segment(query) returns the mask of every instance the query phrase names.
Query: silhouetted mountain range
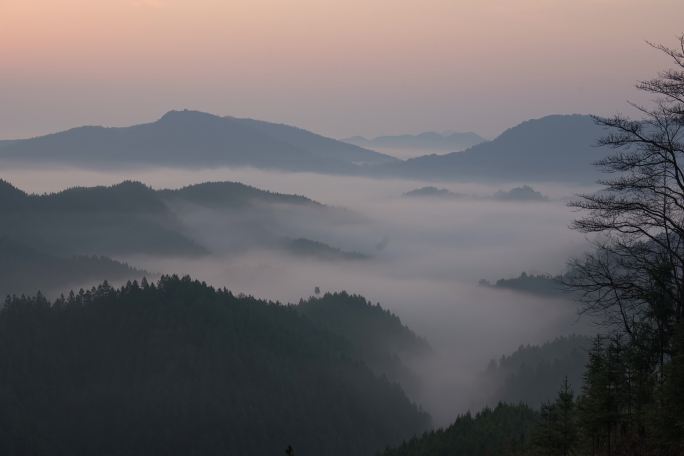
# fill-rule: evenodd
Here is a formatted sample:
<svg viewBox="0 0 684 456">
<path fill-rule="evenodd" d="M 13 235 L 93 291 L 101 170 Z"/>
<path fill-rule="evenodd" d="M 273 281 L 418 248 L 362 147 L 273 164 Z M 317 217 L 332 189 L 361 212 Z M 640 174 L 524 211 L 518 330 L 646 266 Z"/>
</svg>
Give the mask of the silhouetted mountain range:
<svg viewBox="0 0 684 456">
<path fill-rule="evenodd" d="M 169 112 L 155 122 L 127 127 L 109 128 L 98 126 L 86 126 L 40 137 L 9 142 L 0 148 L 0 157 L 5 160 L 33 163 L 54 163 L 96 167 L 139 165 L 156 165 L 197 167 L 225 165 L 280 169 L 294 171 L 346 172 L 351 173 L 362 164 L 371 165 L 395 161 L 392 157 L 314 134 L 298 128 L 255 120 L 223 117 L 201 112 L 184 110 Z"/>
<path fill-rule="evenodd" d="M 478 180 L 482 179 L 503 180 L 557 181 L 593 182 L 598 174 L 591 164 L 604 156 L 605 150 L 594 147 L 598 139 L 605 133 L 602 128 L 596 125 L 590 116 L 578 115 L 554 115 L 538 119 L 527 121 L 506 131 L 492 141 L 479 144 L 464 151 L 441 155 L 429 155 L 385 166 L 382 171 L 387 175 L 429 179 Z"/>
<path fill-rule="evenodd" d="M 29 164 L 59 164 L 89 167 L 136 166 L 142 165 L 188 167 L 241 166 L 292 171 L 302 171 L 382 177 L 402 177 L 435 180 L 505 180 L 593 182 L 598 174 L 591 165 L 606 153 L 594 146 L 604 132 L 588 115 L 555 115 L 527 121 L 504 132 L 494 140 L 480 143 L 460 152 L 426 155 L 404 161 L 354 145 L 328 138 L 294 127 L 255 120 L 225 117 L 194 111 L 171 111 L 155 122 L 121 128 L 81 127 L 37 138 L 0 142 L 0 161 L 7 163 L 19 162 Z M 413 136 L 403 136 L 380 140 L 390 144 L 448 141 L 431 134 Z M 474 143 L 479 137 L 469 136 Z"/>
</svg>

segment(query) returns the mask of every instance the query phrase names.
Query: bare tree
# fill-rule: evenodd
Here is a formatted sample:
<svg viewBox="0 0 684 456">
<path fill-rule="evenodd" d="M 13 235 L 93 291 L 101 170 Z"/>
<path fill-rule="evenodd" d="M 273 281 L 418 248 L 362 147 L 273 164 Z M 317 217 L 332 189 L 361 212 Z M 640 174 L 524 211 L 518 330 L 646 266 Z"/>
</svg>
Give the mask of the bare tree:
<svg viewBox="0 0 684 456">
<path fill-rule="evenodd" d="M 620 115 L 609 118 L 595 117 L 596 122 L 610 130 L 599 145 L 611 148 L 612 152 L 596 164 L 607 176 L 598 182 L 604 187 L 595 193 L 582 195 L 571 206 L 585 211 L 585 216 L 575 221 L 573 227 L 581 232 L 601 234 L 594 253 L 574 263 L 571 285 L 582 293 L 585 312 L 602 315 L 607 323 L 627 333 L 635 343 L 646 344 L 658 352 L 660 367 L 671 353 L 672 333 L 682 321 L 684 297 L 684 35 L 681 35 L 677 49 L 648 43 L 669 56 L 675 67 L 660 73 L 657 78 L 639 83 L 637 87 L 655 98 L 651 107 L 632 104 L 643 115 L 643 119 L 635 120 Z"/>
</svg>

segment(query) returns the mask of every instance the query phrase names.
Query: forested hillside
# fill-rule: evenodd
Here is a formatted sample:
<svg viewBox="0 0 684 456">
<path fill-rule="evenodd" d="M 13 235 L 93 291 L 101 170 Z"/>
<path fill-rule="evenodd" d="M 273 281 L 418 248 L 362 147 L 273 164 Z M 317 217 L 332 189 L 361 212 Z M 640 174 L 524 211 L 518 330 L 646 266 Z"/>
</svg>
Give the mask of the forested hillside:
<svg viewBox="0 0 684 456">
<path fill-rule="evenodd" d="M 587 364 L 592 343 L 592 338 L 587 336 L 572 335 L 558 338 L 540 345 L 531 345 L 521 346 L 513 353 L 491 361 L 482 379 L 490 385 L 492 392 L 487 402 L 493 405 L 501 401 L 511 403 L 525 403 L 531 407 L 536 408 L 555 398 L 560 384 L 566 379 L 575 390 L 580 390 L 584 383 L 583 375 Z"/>
<path fill-rule="evenodd" d="M 164 277 L 156 284 L 133 282 L 117 290 L 106 284 L 50 303 L 42 297 L 8 299 L 0 314 L 0 453 L 67 455 L 159 454 L 248 455 L 280 454 L 291 444 L 299 454 L 372 455 L 389 444 L 395 444 L 427 429 L 429 418 L 408 400 L 398 385 L 374 374 L 357 356 L 363 334 L 346 333 L 347 338 L 326 330 L 298 309 L 214 289 L 188 278 Z M 384 314 L 392 326 L 402 324 L 389 315 Z M 372 325 L 381 328 L 371 310 Z M 355 299 L 338 294 L 336 300 Z"/>
<path fill-rule="evenodd" d="M 539 421 L 539 413 L 525 405 L 514 405 L 500 404 L 493 408 L 487 408 L 475 414 L 468 413 L 457 418 L 454 423 L 447 428 L 429 432 L 408 441 L 396 448 L 386 450 L 381 456 L 413 456 L 496 455 L 519 456 L 531 454 L 533 433 Z"/>
<path fill-rule="evenodd" d="M 563 282 L 563 277 L 559 275 L 555 276 L 548 274 L 528 274 L 524 272 L 517 277 L 506 279 L 499 279 L 492 284 L 485 279 L 480 281 L 480 285 L 485 286 L 489 286 L 497 288 L 529 293 L 553 297 L 570 297 L 570 290 Z"/>
<path fill-rule="evenodd" d="M 566 372 L 555 399 L 542 404 L 527 454 L 555 455 L 644 456 L 678 456 L 684 454 L 684 259 L 682 243 L 684 236 L 684 193 L 682 155 L 684 151 L 683 121 L 684 105 L 684 38 L 683 34 L 675 47 L 652 45 L 670 58 L 673 67 L 637 85 L 647 95 L 658 99 L 649 107 L 638 107 L 643 118 L 633 119 L 620 115 L 595 119 L 597 125 L 610 131 L 598 143 L 613 150 L 595 165 L 605 177 L 599 181 L 600 190 L 580 195 L 569 205 L 583 213 L 572 224 L 573 229 L 593 238 L 593 250 L 571 260 L 571 272 L 563 278 L 579 300 L 581 312 L 601 323 L 601 331 L 584 357 L 572 339 L 560 339 L 537 349 L 527 347 L 491 366 L 491 372 L 511 371 L 504 382 L 503 394 L 514 394 L 533 404 L 552 376 Z M 439 434 L 414 441 L 413 448 L 404 454 L 439 454 L 431 449 L 441 440 Z M 576 378 L 568 378 L 579 365 L 581 357 L 586 359 L 580 387 Z M 465 454 L 512 454 L 509 450 L 491 452 L 483 445 Z M 504 428 L 491 431 L 487 441 L 509 434 Z M 459 455 L 459 442 L 451 441 L 445 451 Z M 547 361 L 554 352 L 561 354 L 552 364 Z"/>
<path fill-rule="evenodd" d="M 0 237 L 0 300 L 9 294 L 23 294 L 32 295 L 39 291 L 50 294 L 62 292 L 70 287 L 79 287 L 108 280 L 113 281 L 121 281 L 143 277 L 147 273 L 135 269 L 123 263 L 115 261 L 105 257 L 93 256 L 62 257 L 39 252 L 25 245 Z"/>
<path fill-rule="evenodd" d="M 341 293 L 327 293 L 321 297 L 314 297 L 301 301 L 295 308 L 318 326 L 349 341 L 358 358 L 363 360 L 375 372 L 398 382 L 409 392 L 415 391 L 420 386 L 420 372 L 416 372 L 407 367 L 406 361 L 429 354 L 431 349 L 427 342 L 402 323 L 398 317 L 378 304 L 374 305 L 361 296 Z"/>
<path fill-rule="evenodd" d="M 322 226 L 354 219 L 352 211 L 326 206 L 302 196 L 269 192 L 235 182 L 209 182 L 176 189 L 155 190 L 141 183 L 128 181 L 113 186 L 81 187 L 48 194 L 28 194 L 5 182 L 0 180 L 0 212 L 3 222 L 0 226 L 0 235 L 30 246 L 36 250 L 63 255 L 116 255 L 137 254 L 195 256 L 232 248 L 274 248 L 289 249 L 293 254 L 309 253 L 290 244 L 301 237 L 299 219 L 309 219 Z M 320 244 L 318 251 L 335 252 L 335 247 Z M 346 255 L 321 255 L 319 257 L 337 259 Z"/>
<path fill-rule="evenodd" d="M 39 195 L 25 193 L 5 182 L 0 182 L 0 212 L 4 220 L 0 227 L 0 234 L 13 240 L 21 242 L 41 251 L 66 255 L 106 255 L 131 253 L 170 254 L 196 255 L 206 253 L 206 249 L 185 234 L 177 217 L 158 196 L 154 190 L 140 183 L 126 182 L 109 187 L 73 188 L 58 193 Z"/>
</svg>

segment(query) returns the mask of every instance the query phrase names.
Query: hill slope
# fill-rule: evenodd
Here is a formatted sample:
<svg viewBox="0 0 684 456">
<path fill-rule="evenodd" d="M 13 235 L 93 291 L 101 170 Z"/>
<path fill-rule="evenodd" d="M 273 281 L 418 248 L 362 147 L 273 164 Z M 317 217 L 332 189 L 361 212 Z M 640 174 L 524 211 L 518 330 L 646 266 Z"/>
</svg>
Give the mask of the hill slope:
<svg viewBox="0 0 684 456">
<path fill-rule="evenodd" d="M 86 126 L 44 136 L 10 142 L 0 149 L 0 159 L 35 164 L 44 163 L 94 167 L 142 165 L 200 167 L 226 165 L 301 171 L 354 172 L 358 163 L 378 164 L 394 161 L 391 157 L 292 127 L 247 119 L 225 118 L 206 113 L 186 110 L 169 112 L 155 122 L 119 128 L 108 128 L 97 126 Z"/>
<path fill-rule="evenodd" d="M 455 455 L 482 456 L 496 455 L 519 456 L 532 454 L 532 435 L 539 418 L 539 414 L 525 405 L 515 405 L 500 404 L 492 409 L 486 408 L 474 415 L 468 414 L 460 416 L 447 428 L 429 432 L 408 441 L 396 448 L 386 450 L 381 456 L 451 456 Z"/>
<path fill-rule="evenodd" d="M 488 401 L 489 404 L 495 404 L 500 401 L 511 403 L 524 403 L 535 408 L 554 399 L 558 392 L 558 387 L 566 377 L 574 391 L 580 391 L 584 383 L 583 377 L 593 339 L 588 336 L 573 335 L 558 338 L 540 345 L 521 346 L 509 356 L 503 356 L 497 361 L 491 360 L 483 379 L 483 384 L 490 384 L 493 392 Z"/>
<path fill-rule="evenodd" d="M 28 194 L 0 180 L 0 212 L 3 222 L 0 226 L 0 235 L 16 240 L 42 251 L 62 255 L 83 255 L 158 254 L 191 255 L 203 254 L 231 243 L 245 247 L 283 247 L 303 234 L 296 231 L 301 226 L 291 220 L 316 220 L 324 226 L 354 215 L 345 211 L 323 205 L 302 196 L 273 193 L 235 182 L 209 182 L 171 190 L 155 190 L 137 182 L 127 182 L 107 187 L 73 188 L 56 193 L 39 195 Z"/>
<path fill-rule="evenodd" d="M 166 254 L 201 254 L 207 250 L 183 233 L 182 224 L 153 189 L 137 182 L 126 182 L 109 187 L 73 188 L 57 193 L 41 195 L 29 195 L 0 180 L 0 213 L 4 221 L 0 226 L 0 235 L 22 243 L 43 252 L 61 255 L 105 255 L 135 253 Z"/>
<path fill-rule="evenodd" d="M 145 272 L 132 268 L 125 264 L 105 257 L 84 256 L 74 257 L 61 257 L 40 252 L 29 247 L 5 238 L 0 238 L 0 300 L 11 294 L 24 294 L 31 295 L 39 291 L 43 293 L 60 293 L 74 287 L 87 286 L 107 280 L 111 282 L 143 277 Z"/>
<path fill-rule="evenodd" d="M 603 130 L 593 122 L 592 117 L 581 115 L 555 115 L 525 122 L 504 132 L 494 140 L 474 146 L 464 151 L 442 155 L 430 155 L 408 160 L 401 163 L 387 165 L 384 169 L 385 174 L 416 178 L 439 179 L 487 179 L 496 180 L 559 181 L 592 182 L 597 174 L 591 164 L 602 157 L 605 151 L 594 147 L 598 138 L 604 134 Z"/>
<path fill-rule="evenodd" d="M 348 341 L 317 327 L 294 308 L 218 291 L 188 278 L 165 277 L 155 286 L 132 284 L 117 290 L 106 286 L 51 304 L 42 299 L 14 299 L 0 313 L 0 454 L 78 454 L 257 455 L 280 454 L 291 444 L 299 455 L 370 455 L 427 428 L 427 416 L 410 403 L 399 387 L 375 375 L 348 350 Z"/>
<path fill-rule="evenodd" d="M 327 293 L 321 297 L 313 297 L 297 304 L 297 310 L 309 318 L 318 326 L 349 341 L 357 356 L 376 372 L 400 383 L 408 393 L 413 393 L 420 383 L 419 376 L 406 366 L 406 361 L 429 353 L 431 349 L 427 342 L 414 333 L 396 316 L 378 304 L 374 305 L 362 297 L 341 292 L 342 293 Z"/>
<path fill-rule="evenodd" d="M 457 132 L 444 134 L 435 132 L 425 132 L 414 135 L 408 134 L 402 135 L 382 136 L 371 139 L 367 139 L 359 136 L 342 139 L 346 143 L 353 144 L 365 148 L 375 150 L 399 157 L 410 155 L 423 155 L 431 153 L 445 153 L 461 151 L 478 144 L 486 141 L 485 139 L 473 132 Z"/>
</svg>

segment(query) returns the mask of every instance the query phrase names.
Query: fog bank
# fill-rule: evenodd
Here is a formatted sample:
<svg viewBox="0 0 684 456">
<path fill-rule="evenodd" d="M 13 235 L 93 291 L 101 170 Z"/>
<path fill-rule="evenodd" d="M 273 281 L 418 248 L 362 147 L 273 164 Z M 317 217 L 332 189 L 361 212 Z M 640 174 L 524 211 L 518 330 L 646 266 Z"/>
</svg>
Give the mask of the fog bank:
<svg viewBox="0 0 684 456">
<path fill-rule="evenodd" d="M 549 201 L 533 202 L 494 201 L 477 198 L 442 200 L 402 198 L 403 193 L 431 183 L 394 179 L 383 180 L 304 173 L 280 173 L 243 169 L 186 170 L 166 169 L 106 172 L 65 169 L 16 169 L 0 171 L 0 177 L 28 192 L 51 192 L 77 185 L 86 186 L 112 184 L 125 180 L 137 180 L 156 188 L 173 188 L 205 181 L 237 181 L 266 190 L 303 195 L 322 203 L 346 208 L 358 216 L 350 222 L 324 218 L 312 219 L 302 212 L 284 210 L 277 228 L 290 237 L 293 233 L 349 251 L 356 251 L 373 256 L 366 261 L 321 261 L 266 249 L 227 252 L 216 248 L 211 256 L 196 258 L 162 258 L 134 255 L 119 259 L 150 272 L 187 274 L 232 291 L 290 303 L 311 295 L 316 285 L 323 291 L 345 291 L 361 294 L 398 314 L 407 325 L 428 340 L 435 350 L 434 358 L 422 361 L 418 368 L 425 373 L 423 390 L 414 392 L 414 398 L 430 412 L 438 425 L 447 423 L 457 414 L 480 404 L 474 380 L 490 359 L 515 350 L 520 344 L 539 343 L 562 334 L 589 331 L 587 323 L 578 320 L 574 303 L 479 287 L 478 280 L 517 276 L 521 271 L 563 273 L 567 259 L 589 248 L 583 236 L 568 229 L 574 215 L 564 201 L 583 189 L 576 187 L 534 184 L 534 188 L 551 197 Z M 212 230 L 195 230 L 200 241 L 216 247 L 223 228 L 229 237 L 232 225 L 228 219 L 205 213 L 189 212 L 184 215 L 189 226 L 211 226 Z M 447 183 L 439 185 L 456 193 L 482 197 L 516 185 Z"/>
</svg>

